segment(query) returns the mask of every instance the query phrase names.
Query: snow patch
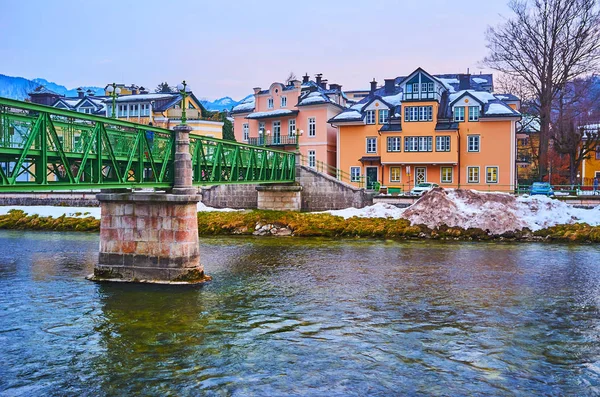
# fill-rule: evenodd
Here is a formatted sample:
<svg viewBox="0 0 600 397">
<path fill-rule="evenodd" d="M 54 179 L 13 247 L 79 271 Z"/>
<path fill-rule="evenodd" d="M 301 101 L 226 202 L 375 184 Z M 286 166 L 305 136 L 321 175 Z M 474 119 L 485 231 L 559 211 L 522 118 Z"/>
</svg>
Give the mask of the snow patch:
<svg viewBox="0 0 600 397">
<path fill-rule="evenodd" d="M 477 78 L 472 78 L 472 79 L 475 83 L 482 84 L 486 84 L 488 83 L 487 79 L 479 78 L 475 77 Z"/>
<path fill-rule="evenodd" d="M 288 109 L 277 109 L 277 110 L 261 112 L 257 112 L 251 113 L 250 114 L 246 116 L 246 118 L 251 119 L 255 118 L 268 117 L 274 116 L 285 115 L 293 114 L 293 111 Z"/>
<path fill-rule="evenodd" d="M 355 110 L 350 110 L 352 111 L 346 111 L 339 114 L 333 118 L 334 121 L 337 120 L 360 119 L 362 118 L 362 114 Z"/>
<path fill-rule="evenodd" d="M 450 104 L 453 102 L 465 93 L 467 93 L 473 97 L 481 101 L 482 103 L 487 104 L 489 101 L 496 100 L 496 97 L 490 93 L 486 91 L 464 90 L 451 94 L 449 97 Z"/>
<path fill-rule="evenodd" d="M 393 106 L 399 106 L 403 98 L 403 93 L 401 92 L 397 94 L 396 95 L 386 96 L 382 97 L 382 100 Z"/>
<path fill-rule="evenodd" d="M 514 113 L 512 109 L 502 104 L 498 103 L 493 103 L 489 105 L 489 107 L 485 113 L 487 115 L 501 115 L 512 114 Z"/>
</svg>

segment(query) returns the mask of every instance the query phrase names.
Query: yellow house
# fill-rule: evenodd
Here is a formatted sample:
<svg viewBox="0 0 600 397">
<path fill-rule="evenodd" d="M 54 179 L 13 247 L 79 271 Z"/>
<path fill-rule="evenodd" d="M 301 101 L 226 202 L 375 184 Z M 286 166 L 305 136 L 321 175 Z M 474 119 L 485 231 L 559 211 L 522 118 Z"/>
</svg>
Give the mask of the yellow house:
<svg viewBox="0 0 600 397">
<path fill-rule="evenodd" d="M 116 88 L 120 88 L 120 95 L 132 95 L 144 93 L 148 93 L 148 92 L 143 86 L 139 87 L 137 85 L 133 84 L 129 85 L 121 84 L 116 84 Z M 112 84 L 110 84 L 105 86 L 104 91 L 105 89 L 105 95 L 108 96 L 110 95 L 108 88 L 110 85 L 112 88 Z"/>
<path fill-rule="evenodd" d="M 581 177 L 581 183 L 585 186 L 594 186 L 594 178 L 600 178 L 600 145 L 597 145 L 594 152 L 589 153 L 588 158 L 583 159 L 579 173 Z M 585 126 L 585 139 L 589 136 L 600 134 L 600 124 L 593 124 Z"/>
<path fill-rule="evenodd" d="M 139 94 L 123 95 L 116 98 L 116 117 L 120 119 L 145 124 L 151 123 L 155 126 L 171 129 L 180 124 L 182 115 L 182 96 L 178 93 L 144 93 Z M 199 101 L 192 92 L 188 92 L 185 101 L 187 124 L 191 127 L 194 134 L 223 139 L 223 122 L 211 120 L 203 111 Z M 106 116 L 110 117 L 112 113 L 112 97 L 104 100 L 106 104 Z"/>
<path fill-rule="evenodd" d="M 419 68 L 408 76 L 385 80 L 384 87 L 378 89 L 375 81 L 371 82 L 371 90 L 367 97 L 331 119 L 330 123 L 338 127 L 338 168 L 350 174 L 352 182 L 358 186 L 365 179 L 367 188 L 371 188 L 377 182 L 386 187 L 406 192 L 418 184 L 429 182 L 443 186 L 512 192 L 515 187 L 516 122 L 520 119 L 520 113 L 507 103 L 490 93 L 493 87 L 491 75 L 444 75 L 434 76 Z"/>
</svg>

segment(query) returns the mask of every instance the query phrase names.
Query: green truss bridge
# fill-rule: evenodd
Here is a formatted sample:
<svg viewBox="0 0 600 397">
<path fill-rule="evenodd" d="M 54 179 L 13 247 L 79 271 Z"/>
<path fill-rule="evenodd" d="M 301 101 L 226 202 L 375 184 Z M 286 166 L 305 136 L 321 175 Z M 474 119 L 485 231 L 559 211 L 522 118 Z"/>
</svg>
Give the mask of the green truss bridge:
<svg viewBox="0 0 600 397">
<path fill-rule="evenodd" d="M 129 122 L 48 107 L 0 97 L 0 192 L 56 190 L 143 188 L 170 189 L 174 183 L 175 133 L 170 130 Z M 295 182 L 295 154 L 287 152 L 195 135 L 191 132 L 190 137 L 190 153 L 192 160 L 193 185 L 277 183 Z"/>
</svg>

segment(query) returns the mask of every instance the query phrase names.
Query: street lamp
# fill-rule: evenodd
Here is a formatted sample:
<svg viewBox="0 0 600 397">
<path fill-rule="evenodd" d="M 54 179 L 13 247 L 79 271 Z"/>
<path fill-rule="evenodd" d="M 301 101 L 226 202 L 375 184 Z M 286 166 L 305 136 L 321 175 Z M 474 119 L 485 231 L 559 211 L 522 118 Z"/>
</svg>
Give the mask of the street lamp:
<svg viewBox="0 0 600 397">
<path fill-rule="evenodd" d="M 299 137 L 302 136 L 304 131 L 302 130 L 293 130 L 293 136 L 297 137 L 296 138 L 296 149 L 299 153 Z"/>
<path fill-rule="evenodd" d="M 267 141 L 270 137 L 271 132 L 272 131 L 268 130 L 266 132 L 265 142 L 264 140 L 265 147 L 267 145 Z"/>
<path fill-rule="evenodd" d="M 187 96 L 187 92 L 186 89 L 187 85 L 185 81 L 185 79 L 182 83 L 178 84 L 177 88 L 182 96 L 182 102 L 181 106 L 182 110 L 181 121 L 181 125 L 185 125 L 187 121 L 186 112 L 185 100 Z"/>
<path fill-rule="evenodd" d="M 116 83 L 112 83 L 114 84 L 107 86 L 107 91 L 112 99 L 112 107 L 111 118 L 116 118 L 116 99 L 121 92 L 121 88 L 117 87 Z"/>
</svg>

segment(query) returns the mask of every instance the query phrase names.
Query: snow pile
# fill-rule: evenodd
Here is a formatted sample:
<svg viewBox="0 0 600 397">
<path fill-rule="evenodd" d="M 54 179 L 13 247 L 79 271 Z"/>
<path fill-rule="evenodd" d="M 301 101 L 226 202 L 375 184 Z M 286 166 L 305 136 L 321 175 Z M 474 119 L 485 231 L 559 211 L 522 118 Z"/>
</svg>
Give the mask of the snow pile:
<svg viewBox="0 0 600 397">
<path fill-rule="evenodd" d="M 436 188 L 423 196 L 418 201 L 408 208 L 400 209 L 391 205 L 379 203 L 362 209 L 351 208 L 343 210 L 327 211 L 333 215 L 349 218 L 353 216 L 361 217 L 402 218 L 410 220 L 411 224 L 424 224 L 430 228 L 434 228 L 443 225 L 451 227 L 476 228 L 487 230 L 492 234 L 500 234 L 510 231 L 520 230 L 526 227 L 534 231 L 560 224 L 587 223 L 593 226 L 600 226 L 600 206 L 590 210 L 575 208 L 568 204 L 542 196 L 531 196 L 518 197 L 505 193 L 489 193 L 470 190 L 461 190 Z"/>
<path fill-rule="evenodd" d="M 197 211 L 200 212 L 223 212 L 240 211 L 242 210 L 240 210 L 228 208 L 216 208 L 207 206 L 201 202 L 198 202 L 197 207 Z"/>
<path fill-rule="evenodd" d="M 472 78 L 472 79 L 475 83 L 482 84 L 486 84 L 488 83 L 487 79 L 480 78 L 476 77 L 477 78 Z"/>
</svg>

